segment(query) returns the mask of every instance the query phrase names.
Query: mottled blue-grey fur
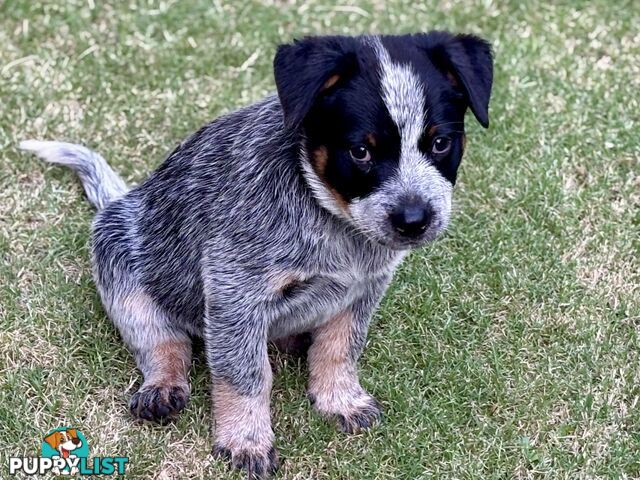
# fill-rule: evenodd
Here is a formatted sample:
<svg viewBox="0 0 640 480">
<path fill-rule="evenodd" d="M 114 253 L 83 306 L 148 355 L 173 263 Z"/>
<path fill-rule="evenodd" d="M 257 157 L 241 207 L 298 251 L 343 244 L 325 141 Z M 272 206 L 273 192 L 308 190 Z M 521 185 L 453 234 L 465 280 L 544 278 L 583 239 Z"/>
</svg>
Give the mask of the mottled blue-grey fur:
<svg viewBox="0 0 640 480">
<path fill-rule="evenodd" d="M 109 166 L 102 156 L 80 145 L 61 142 L 49 142 L 33 140 L 28 140 L 20 143 L 20 149 L 33 152 L 48 162 L 67 166 L 73 169 L 80 178 L 85 189 L 89 201 L 99 209 L 103 208 L 112 200 L 125 194 L 128 189 L 124 182 Z"/>
<path fill-rule="evenodd" d="M 64 145 L 65 159 L 73 152 L 88 164 L 75 166 L 92 202 L 100 209 L 93 223 L 92 256 L 94 276 L 105 308 L 133 353 L 145 378 L 143 393 L 155 371 L 153 348 L 160 342 L 188 342 L 189 336 L 204 336 L 208 360 L 214 381 L 232 385 L 239 396 L 258 396 L 264 382 L 267 341 L 312 330 L 343 310 L 353 309 L 349 354 L 354 364 L 363 348 L 370 317 L 404 252 L 390 249 L 372 240 L 319 205 L 301 173 L 299 140 L 283 128 L 282 113 L 277 97 L 272 95 L 261 102 L 215 120 L 179 145 L 158 170 L 122 197 L 119 189 L 102 189 L 99 177 L 87 178 L 86 173 L 98 171 L 90 163 L 98 156 L 79 146 Z M 57 142 L 40 142 L 39 148 L 28 148 L 56 163 L 64 163 L 54 154 Z M 267 423 L 266 445 L 252 449 L 268 457 L 273 436 Z M 362 405 L 374 418 L 378 413 L 377 406 L 369 400 Z M 285 295 L 281 289 L 291 280 L 296 282 L 293 294 Z M 360 396 L 365 394 L 355 379 L 351 384 Z M 324 406 L 328 414 L 349 415 L 336 412 Z M 188 386 L 181 380 L 180 385 L 188 392 Z"/>
<path fill-rule="evenodd" d="M 315 43 L 313 39 L 279 50 L 274 63 L 280 98 L 275 95 L 209 123 L 179 145 L 145 181 L 130 190 L 99 155 L 79 145 L 56 142 L 26 141 L 21 146 L 50 162 L 69 166 L 78 173 L 90 201 L 99 209 L 93 224 L 91 246 L 93 274 L 105 309 L 133 354 L 145 380 L 130 402 L 130 411 L 140 419 L 161 420 L 179 412 L 188 402 L 192 338 L 202 336 L 211 373 L 215 441 L 214 452 L 259 478 L 275 470 L 278 463 L 269 411 L 272 376 L 267 355 L 267 342 L 310 337 L 308 393 L 319 413 L 336 418 L 342 431 L 354 432 L 373 424 L 381 413 L 377 401 L 360 386 L 356 364 L 365 344 L 369 322 L 397 267 L 409 249 L 436 238 L 449 224 L 453 181 L 442 174 L 443 166 L 422 146 L 429 115 L 425 98 L 430 86 L 424 78 L 440 75 L 450 90 L 456 86 L 434 67 L 418 76 L 415 65 L 394 60 L 378 37 L 328 37 Z M 347 200 L 327 180 L 328 149 L 321 145 L 307 153 L 309 137 L 300 129 L 301 105 L 313 105 L 313 96 L 340 83 L 350 70 L 336 74 L 332 69 L 317 78 L 314 70 L 337 55 L 352 61 L 357 50 L 367 58 L 377 58 L 377 68 L 367 61 L 360 75 L 369 76 L 368 86 L 380 84 L 380 91 L 373 93 L 395 126 L 399 143 L 397 164 L 375 189 Z M 409 214 L 400 226 L 393 221 L 394 205 L 422 201 L 420 230 L 409 235 Z M 434 35 L 443 42 L 475 42 L 488 52 L 488 46 L 477 38 Z M 427 62 L 427 53 L 413 44 L 423 37 L 407 37 L 419 62 Z M 302 83 L 292 62 L 299 62 L 307 77 Z M 476 101 L 476 110 L 484 120 L 484 103 Z M 307 82 L 315 83 L 315 90 L 307 94 Z M 455 51 L 468 61 L 460 44 Z M 400 37 L 386 39 L 397 47 Z"/>
</svg>

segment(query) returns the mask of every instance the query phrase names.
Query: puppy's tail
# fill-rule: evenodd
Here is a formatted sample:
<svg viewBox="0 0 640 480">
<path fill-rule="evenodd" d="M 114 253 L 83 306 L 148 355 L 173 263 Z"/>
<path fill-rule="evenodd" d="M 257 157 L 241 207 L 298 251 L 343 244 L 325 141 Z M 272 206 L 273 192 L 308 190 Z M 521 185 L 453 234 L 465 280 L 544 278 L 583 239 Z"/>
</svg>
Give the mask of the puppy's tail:
<svg viewBox="0 0 640 480">
<path fill-rule="evenodd" d="M 126 184 L 112 169 L 103 157 L 81 145 L 52 141 L 25 140 L 21 142 L 19 147 L 24 150 L 33 152 L 45 161 L 56 164 L 68 166 L 76 172 L 82 183 L 89 201 L 99 210 L 107 206 L 111 201 L 124 195 L 128 190 Z"/>
</svg>

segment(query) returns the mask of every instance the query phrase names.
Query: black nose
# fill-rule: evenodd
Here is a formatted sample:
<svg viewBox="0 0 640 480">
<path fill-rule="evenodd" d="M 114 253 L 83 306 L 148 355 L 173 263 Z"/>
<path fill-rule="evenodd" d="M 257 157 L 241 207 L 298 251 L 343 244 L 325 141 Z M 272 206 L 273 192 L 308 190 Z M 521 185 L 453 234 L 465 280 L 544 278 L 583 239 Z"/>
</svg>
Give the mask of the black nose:
<svg viewBox="0 0 640 480">
<path fill-rule="evenodd" d="M 411 238 L 417 237 L 424 233 L 431 222 L 433 215 L 433 211 L 430 205 L 420 201 L 403 202 L 390 213 L 390 220 L 393 227 L 400 235 Z"/>
</svg>

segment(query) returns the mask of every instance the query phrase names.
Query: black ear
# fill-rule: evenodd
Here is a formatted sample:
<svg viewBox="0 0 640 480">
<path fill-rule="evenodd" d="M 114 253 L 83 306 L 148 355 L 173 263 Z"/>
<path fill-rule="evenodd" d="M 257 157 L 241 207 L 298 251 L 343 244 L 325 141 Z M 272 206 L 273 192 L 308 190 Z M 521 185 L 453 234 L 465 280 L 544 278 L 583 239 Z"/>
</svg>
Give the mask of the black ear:
<svg viewBox="0 0 640 480">
<path fill-rule="evenodd" d="M 420 35 L 418 40 L 436 66 L 452 76 L 452 81 L 461 85 L 466 96 L 470 107 L 477 120 L 483 127 L 487 128 L 489 124 L 488 108 L 493 80 L 493 58 L 491 46 L 487 41 L 473 35 L 462 34 L 454 35 L 444 32 L 433 32 L 424 35 Z"/>
<path fill-rule="evenodd" d="M 308 37 L 290 44 L 279 46 L 274 59 L 274 68 L 275 80 L 280 101 L 283 109 L 285 127 L 295 129 L 299 127 L 320 93 L 333 87 L 337 84 L 343 82 L 356 71 L 357 65 L 354 40 L 348 37 L 329 36 L 325 37 Z"/>
</svg>

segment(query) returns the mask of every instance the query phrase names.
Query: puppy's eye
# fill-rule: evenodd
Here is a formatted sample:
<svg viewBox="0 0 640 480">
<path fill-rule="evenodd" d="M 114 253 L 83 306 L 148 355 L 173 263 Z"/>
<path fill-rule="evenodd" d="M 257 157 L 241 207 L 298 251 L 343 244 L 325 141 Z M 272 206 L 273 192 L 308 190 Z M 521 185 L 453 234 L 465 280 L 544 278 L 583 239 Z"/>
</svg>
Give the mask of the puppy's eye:
<svg viewBox="0 0 640 480">
<path fill-rule="evenodd" d="M 351 158 L 355 161 L 359 163 L 365 163 L 371 161 L 371 155 L 369 151 L 366 146 L 362 145 L 358 145 L 351 147 L 349 151 Z"/>
<path fill-rule="evenodd" d="M 452 143 L 450 138 L 444 136 L 440 136 L 435 138 L 432 145 L 432 154 L 435 155 L 441 156 L 446 154 L 450 151 Z"/>
</svg>

